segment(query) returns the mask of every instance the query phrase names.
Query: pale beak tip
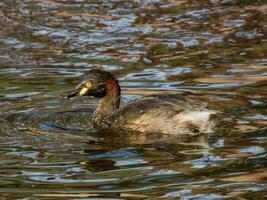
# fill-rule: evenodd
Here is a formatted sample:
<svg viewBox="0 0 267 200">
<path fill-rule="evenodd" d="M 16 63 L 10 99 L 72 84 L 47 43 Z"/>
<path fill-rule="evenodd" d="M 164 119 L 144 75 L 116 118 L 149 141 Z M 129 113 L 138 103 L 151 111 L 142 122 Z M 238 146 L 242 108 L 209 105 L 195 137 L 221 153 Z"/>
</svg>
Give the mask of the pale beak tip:
<svg viewBox="0 0 267 200">
<path fill-rule="evenodd" d="M 65 99 L 69 99 L 77 95 L 77 92 L 74 92 L 64 97 Z"/>
</svg>

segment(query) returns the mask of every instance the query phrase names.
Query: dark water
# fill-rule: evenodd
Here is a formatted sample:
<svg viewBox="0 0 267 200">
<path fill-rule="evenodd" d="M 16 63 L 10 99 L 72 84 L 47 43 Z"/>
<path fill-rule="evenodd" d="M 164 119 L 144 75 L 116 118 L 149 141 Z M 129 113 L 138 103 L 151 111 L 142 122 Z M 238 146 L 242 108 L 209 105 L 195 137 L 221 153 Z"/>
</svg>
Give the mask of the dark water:
<svg viewBox="0 0 267 200">
<path fill-rule="evenodd" d="M 0 5 L 0 149 L 0 199 L 154 199 L 158 198 L 175 199 L 267 199 L 267 130 L 267 107 L 266 103 L 267 87 L 267 1 L 219 0 L 165 0 L 99 1 L 89 0 L 1 0 Z M 208 103 L 212 107 L 224 113 L 221 130 L 210 138 L 203 138 L 185 145 L 181 141 L 169 140 L 161 141 L 159 135 L 144 135 L 95 130 L 90 128 L 89 121 L 97 102 L 87 98 L 79 98 L 69 101 L 63 98 L 74 86 L 82 73 L 96 66 L 111 71 L 119 78 L 123 91 L 123 103 L 148 94 L 169 90 L 192 96 Z"/>
</svg>

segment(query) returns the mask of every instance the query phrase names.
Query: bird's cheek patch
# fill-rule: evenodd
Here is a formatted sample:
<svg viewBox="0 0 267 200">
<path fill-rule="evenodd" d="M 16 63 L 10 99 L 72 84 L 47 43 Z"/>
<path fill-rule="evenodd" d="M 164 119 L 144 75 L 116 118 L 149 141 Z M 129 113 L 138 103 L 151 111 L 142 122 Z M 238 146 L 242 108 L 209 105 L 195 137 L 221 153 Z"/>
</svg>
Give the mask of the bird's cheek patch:
<svg viewBox="0 0 267 200">
<path fill-rule="evenodd" d="M 85 93 L 90 89 L 85 87 L 81 89 L 79 93 L 81 95 L 87 94 Z"/>
</svg>

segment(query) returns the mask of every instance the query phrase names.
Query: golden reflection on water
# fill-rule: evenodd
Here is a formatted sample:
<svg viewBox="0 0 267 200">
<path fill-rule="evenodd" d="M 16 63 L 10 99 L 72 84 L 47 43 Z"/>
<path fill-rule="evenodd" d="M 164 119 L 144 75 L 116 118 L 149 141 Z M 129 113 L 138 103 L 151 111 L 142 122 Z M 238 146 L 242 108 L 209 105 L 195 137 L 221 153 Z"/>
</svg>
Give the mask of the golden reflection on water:
<svg viewBox="0 0 267 200">
<path fill-rule="evenodd" d="M 68 198 L 151 199 L 163 198 L 170 199 L 214 199 L 231 198 L 260 199 L 266 197 L 266 123 L 266 74 L 267 66 L 266 37 L 267 29 L 265 21 L 267 8 L 263 1 L 218 1 L 212 0 L 194 1 L 174 0 L 132 1 L 40 0 L 25 1 L 15 0 L 2 0 L 0 4 L 0 90 L 0 173 L 0 190 L 2 198 L 35 198 L 64 199 Z M 223 122 L 216 134 L 198 138 L 180 138 L 156 134 L 141 134 L 108 130 L 94 130 L 89 123 L 97 103 L 96 99 L 80 98 L 68 102 L 64 97 L 75 84 L 82 73 L 95 66 L 112 72 L 118 77 L 122 87 L 122 102 L 126 103 L 131 100 L 147 95 L 169 91 L 205 102 L 213 109 L 221 111 L 220 118 Z"/>
</svg>

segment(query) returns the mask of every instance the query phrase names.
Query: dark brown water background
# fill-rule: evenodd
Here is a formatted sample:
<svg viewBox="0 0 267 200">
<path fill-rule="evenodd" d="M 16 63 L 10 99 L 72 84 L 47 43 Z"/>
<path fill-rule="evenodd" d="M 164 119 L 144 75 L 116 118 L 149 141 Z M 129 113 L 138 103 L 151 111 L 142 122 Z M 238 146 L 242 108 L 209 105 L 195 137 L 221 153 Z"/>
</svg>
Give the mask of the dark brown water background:
<svg viewBox="0 0 267 200">
<path fill-rule="evenodd" d="M 154 199 L 158 198 L 169 199 L 267 199 L 267 106 L 266 102 L 267 88 L 267 2 L 262 0 L 75 0 L 0 0 L 0 199 Z M 99 67 L 112 72 L 119 78 L 123 90 L 122 103 L 148 94 L 157 93 L 168 90 L 193 97 L 206 102 L 213 108 L 219 110 L 223 113 L 220 130 L 211 137 L 195 141 L 187 145 L 178 140 L 165 138 L 161 140 L 161 135 L 144 135 L 95 130 L 90 127 L 89 122 L 97 101 L 89 98 L 64 99 L 65 95 L 73 88 L 82 73 L 94 67 Z"/>
</svg>

